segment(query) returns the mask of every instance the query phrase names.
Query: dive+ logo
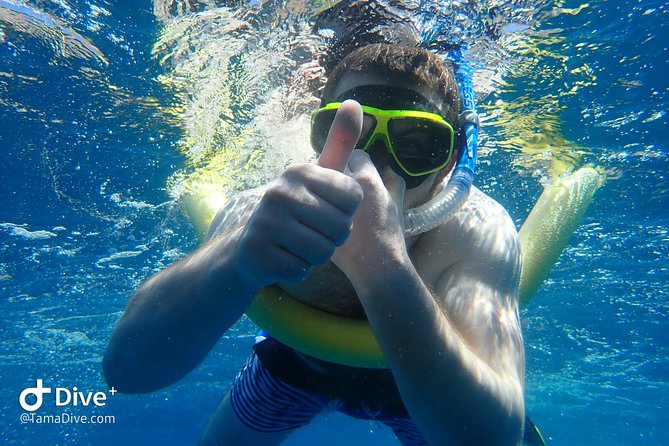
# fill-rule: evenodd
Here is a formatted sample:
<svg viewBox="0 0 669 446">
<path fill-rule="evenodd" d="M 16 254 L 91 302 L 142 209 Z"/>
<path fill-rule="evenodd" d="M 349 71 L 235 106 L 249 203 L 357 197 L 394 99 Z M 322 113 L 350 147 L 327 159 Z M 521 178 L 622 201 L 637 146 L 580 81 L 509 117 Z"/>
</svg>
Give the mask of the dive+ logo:
<svg viewBox="0 0 669 446">
<path fill-rule="evenodd" d="M 19 396 L 19 404 L 25 411 L 32 412 L 37 411 L 44 404 L 44 394 L 52 394 L 52 390 L 56 390 L 53 393 L 55 401 L 55 406 L 59 407 L 68 406 L 91 406 L 102 407 L 106 405 L 107 393 L 101 391 L 95 392 L 80 392 L 76 386 L 71 389 L 58 387 L 54 389 L 47 387 L 43 387 L 43 379 L 36 379 L 36 387 L 29 387 L 24 389 Z M 117 390 L 112 387 L 109 392 L 112 396 L 116 394 Z M 34 396 L 34 402 L 30 402 L 33 398 L 28 397 Z"/>
</svg>

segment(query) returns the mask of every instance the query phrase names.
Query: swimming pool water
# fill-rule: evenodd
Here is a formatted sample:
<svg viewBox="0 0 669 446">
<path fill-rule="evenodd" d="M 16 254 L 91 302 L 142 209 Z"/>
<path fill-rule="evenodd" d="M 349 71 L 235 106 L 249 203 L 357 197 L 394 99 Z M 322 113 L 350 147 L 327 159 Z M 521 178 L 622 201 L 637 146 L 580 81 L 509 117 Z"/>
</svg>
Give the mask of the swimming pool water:
<svg viewBox="0 0 669 446">
<path fill-rule="evenodd" d="M 110 396 L 105 407 L 42 407 L 41 415 L 113 415 L 115 424 L 22 424 L 18 395 L 41 378 L 47 386 L 106 392 L 100 363 L 109 335 L 130 294 L 140 281 L 197 247 L 196 237 L 174 198 L 174 173 L 193 168 L 182 147 L 190 131 L 180 108 L 189 99 L 157 78 L 169 69 L 152 51 L 162 25 L 148 2 L 36 1 L 0 0 L 0 190 L 5 201 L 0 209 L 0 390 L 0 438 L 3 444 L 193 444 L 248 352 L 256 328 L 245 318 L 227 333 L 204 363 L 180 383 L 154 394 L 142 396 Z M 669 211 L 667 110 L 669 106 L 667 4 L 660 1 L 591 1 L 586 8 L 578 2 L 518 2 L 516 8 L 536 9 L 533 21 L 517 19 L 504 28 L 512 37 L 528 24 L 536 46 L 509 45 L 515 65 L 491 86 L 480 105 L 487 117 L 477 185 L 506 206 L 519 226 L 539 194 L 551 160 L 543 150 L 529 155 L 508 132 L 537 132 L 537 140 L 559 157 L 597 164 L 610 174 L 547 282 L 522 315 L 527 357 L 526 408 L 552 445 L 669 445 L 666 410 L 669 405 L 668 285 L 669 281 Z M 289 441 L 296 445 L 377 445 L 397 444 L 385 428 L 335 415 L 324 417 Z M 557 128 L 574 153 L 561 153 L 554 137 Z M 559 124 L 541 117 L 551 114 L 559 117 Z M 523 120 L 541 122 L 539 130 Z M 484 1 L 479 10 L 495 5 Z"/>
</svg>

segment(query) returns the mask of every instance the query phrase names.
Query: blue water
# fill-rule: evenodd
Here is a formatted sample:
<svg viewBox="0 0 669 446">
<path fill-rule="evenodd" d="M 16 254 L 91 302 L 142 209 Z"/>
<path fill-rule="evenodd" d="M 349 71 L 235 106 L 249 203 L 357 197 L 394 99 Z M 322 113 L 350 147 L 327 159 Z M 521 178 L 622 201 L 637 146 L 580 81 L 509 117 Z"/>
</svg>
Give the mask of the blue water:
<svg viewBox="0 0 669 446">
<path fill-rule="evenodd" d="M 166 67 L 150 52 L 161 28 L 148 2 L 94 3 L 90 1 L 0 1 L 0 189 L 5 204 L 0 209 L 0 439 L 3 444 L 157 444 L 174 445 L 193 444 L 249 351 L 255 328 L 244 318 L 220 341 L 205 362 L 180 383 L 152 395 L 109 397 L 104 407 L 43 405 L 38 414 L 114 415 L 115 424 L 21 424 L 18 398 L 21 391 L 43 378 L 45 386 L 105 392 L 100 360 L 113 327 L 137 283 L 197 247 L 196 237 L 167 186 L 174 172 L 189 168 L 179 148 L 186 129 L 176 116 L 166 112 L 179 98 L 156 81 Z M 579 163 L 593 163 L 609 171 L 610 178 L 598 194 L 546 284 L 521 315 L 527 351 L 526 403 L 528 412 L 552 445 L 669 445 L 666 409 L 669 405 L 669 334 L 667 287 L 669 280 L 669 172 L 667 116 L 669 102 L 667 6 L 663 1 L 595 1 L 577 14 L 547 14 L 557 8 L 579 8 L 578 2 L 541 3 L 541 13 L 531 25 L 534 32 L 559 29 L 557 42 L 545 43 L 543 54 L 523 53 L 524 70 L 510 71 L 494 93 L 484 98 L 482 106 L 489 114 L 499 102 L 518 103 L 529 113 L 547 96 L 558 96 L 562 135 L 579 151 Z M 540 192 L 541 163 L 519 165 L 520 151 L 508 148 L 491 151 L 482 157 L 477 185 L 501 202 L 520 225 Z M 385 428 L 335 415 L 320 418 L 289 442 L 296 445 L 376 445 L 397 444 Z M 53 43 L 59 39 L 34 32 L 10 12 L 24 7 L 46 14 L 91 43 L 77 57 Z M 484 129 L 488 135 L 484 148 L 496 147 L 495 134 L 505 131 L 493 118 Z"/>
</svg>

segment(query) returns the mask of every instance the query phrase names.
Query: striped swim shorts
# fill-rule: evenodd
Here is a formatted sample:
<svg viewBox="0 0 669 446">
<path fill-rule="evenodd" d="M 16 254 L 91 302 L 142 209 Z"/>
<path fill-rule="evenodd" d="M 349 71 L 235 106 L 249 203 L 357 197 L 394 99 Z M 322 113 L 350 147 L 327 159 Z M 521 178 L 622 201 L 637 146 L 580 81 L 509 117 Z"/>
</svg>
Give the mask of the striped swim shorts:
<svg viewBox="0 0 669 446">
<path fill-rule="evenodd" d="M 339 411 L 359 419 L 376 420 L 390 427 L 403 445 L 428 445 L 404 407 L 391 374 L 388 370 L 363 369 L 333 364 L 300 354 L 272 338 L 264 337 L 254 347 L 254 351 L 234 380 L 230 394 L 232 407 L 240 421 L 249 428 L 257 431 L 271 433 L 293 430 L 306 425 L 318 414 L 330 411 Z"/>
</svg>

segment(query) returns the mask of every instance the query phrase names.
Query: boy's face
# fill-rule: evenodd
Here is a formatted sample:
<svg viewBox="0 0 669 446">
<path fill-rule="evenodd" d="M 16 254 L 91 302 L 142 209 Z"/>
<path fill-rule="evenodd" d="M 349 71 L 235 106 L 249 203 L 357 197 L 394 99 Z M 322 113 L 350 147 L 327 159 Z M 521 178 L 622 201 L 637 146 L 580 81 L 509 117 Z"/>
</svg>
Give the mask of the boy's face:
<svg viewBox="0 0 669 446">
<path fill-rule="evenodd" d="M 404 80 L 392 79 L 367 73 L 346 73 L 334 88 L 332 96 L 322 102 L 340 102 L 346 99 L 353 99 L 364 105 L 386 110 L 416 110 L 442 115 L 432 92 L 420 85 L 410 85 Z M 388 166 L 405 180 L 409 198 L 413 196 L 419 203 L 431 191 L 437 172 L 422 176 L 411 176 L 407 174 L 398 166 L 382 140 L 377 140 L 367 151 L 370 157 L 380 174 Z M 408 207 L 412 207 L 415 203 L 409 203 Z"/>
</svg>

